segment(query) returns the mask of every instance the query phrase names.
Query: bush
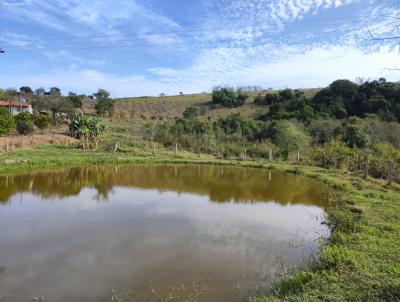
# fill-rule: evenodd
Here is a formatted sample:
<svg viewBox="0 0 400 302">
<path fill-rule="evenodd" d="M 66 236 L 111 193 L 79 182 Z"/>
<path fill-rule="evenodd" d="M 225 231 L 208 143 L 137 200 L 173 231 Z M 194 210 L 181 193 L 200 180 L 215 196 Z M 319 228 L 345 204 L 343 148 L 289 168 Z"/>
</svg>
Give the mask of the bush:
<svg viewBox="0 0 400 302">
<path fill-rule="evenodd" d="M 276 144 L 279 148 L 280 153 L 283 158 L 288 158 L 290 153 L 299 150 L 306 154 L 310 147 L 310 138 L 308 134 L 300 129 L 293 123 L 289 121 L 275 121 L 270 124 L 268 128 L 268 132 L 273 143 Z"/>
<path fill-rule="evenodd" d="M 15 128 L 15 121 L 14 119 L 7 109 L 2 107 L 1 109 L 0 107 L 0 134 L 6 134 L 8 133 Z"/>
<path fill-rule="evenodd" d="M 33 132 L 34 130 L 34 124 L 30 114 L 27 112 L 21 112 L 15 117 L 16 123 L 16 127 L 17 131 L 21 134 L 28 134 Z"/>
<path fill-rule="evenodd" d="M 114 102 L 110 99 L 100 99 L 96 105 L 95 106 L 96 111 L 98 115 L 102 115 L 103 116 L 107 114 L 110 115 L 114 112 Z"/>
<path fill-rule="evenodd" d="M 230 108 L 243 106 L 245 103 L 248 97 L 248 95 L 239 90 L 235 91 L 234 89 L 228 88 L 223 88 L 219 89 L 215 89 L 213 92 L 212 101 L 215 104 Z"/>
<path fill-rule="evenodd" d="M 51 122 L 49 117 L 46 115 L 41 114 L 41 115 L 36 116 L 34 119 L 34 125 L 39 128 L 42 132 L 43 134 L 43 130 L 48 128 Z"/>
<path fill-rule="evenodd" d="M 192 120 L 196 120 L 199 115 L 199 109 L 196 107 L 190 107 L 186 108 L 183 114 L 183 116 L 185 119 Z"/>
</svg>

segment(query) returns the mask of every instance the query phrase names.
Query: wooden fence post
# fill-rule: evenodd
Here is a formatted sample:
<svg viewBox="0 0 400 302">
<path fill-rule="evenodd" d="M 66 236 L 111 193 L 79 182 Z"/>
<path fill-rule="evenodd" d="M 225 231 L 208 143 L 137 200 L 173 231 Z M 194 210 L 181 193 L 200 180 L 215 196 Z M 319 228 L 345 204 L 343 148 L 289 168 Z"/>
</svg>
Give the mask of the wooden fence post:
<svg viewBox="0 0 400 302">
<path fill-rule="evenodd" d="M 269 160 L 272 161 L 273 161 L 273 153 L 271 148 L 269 151 Z"/>
<path fill-rule="evenodd" d="M 392 171 L 392 161 L 389 161 L 388 166 L 388 184 L 387 184 L 390 188 L 392 185 L 392 180 L 393 176 Z"/>
<path fill-rule="evenodd" d="M 369 159 L 367 151 L 364 156 L 364 178 L 368 178 L 369 176 Z"/>
<path fill-rule="evenodd" d="M 300 150 L 297 150 L 297 164 L 301 163 L 300 162 Z"/>
<path fill-rule="evenodd" d="M 247 147 L 246 149 L 245 147 L 244 152 L 245 157 L 247 157 Z"/>
<path fill-rule="evenodd" d="M 323 154 L 323 166 L 325 170 L 327 167 L 326 153 L 324 151 Z"/>
<path fill-rule="evenodd" d="M 348 155 L 347 154 L 346 161 L 347 172 L 350 172 L 350 156 Z"/>
<path fill-rule="evenodd" d="M 175 147 L 175 155 L 179 154 L 178 153 L 178 144 L 176 144 Z"/>
<path fill-rule="evenodd" d="M 21 147 L 20 145 L 22 151 L 23 147 L 23 136 L 21 135 L 20 141 Z"/>
<path fill-rule="evenodd" d="M 114 149 L 114 153 L 117 152 L 118 148 L 118 146 L 119 142 L 117 141 L 116 141 Z"/>
<path fill-rule="evenodd" d="M 7 136 L 6 134 L 4 138 L 5 142 L 5 152 L 8 152 Z"/>
</svg>

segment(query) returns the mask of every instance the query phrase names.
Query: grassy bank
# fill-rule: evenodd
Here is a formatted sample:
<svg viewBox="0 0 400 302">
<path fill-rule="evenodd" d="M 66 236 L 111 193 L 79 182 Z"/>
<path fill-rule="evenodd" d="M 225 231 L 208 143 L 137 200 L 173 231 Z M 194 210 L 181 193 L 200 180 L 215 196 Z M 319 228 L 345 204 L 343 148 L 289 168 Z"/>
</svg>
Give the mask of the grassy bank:
<svg viewBox="0 0 400 302">
<path fill-rule="evenodd" d="M 218 160 L 210 156 L 201 156 L 185 153 L 161 152 L 154 156 L 151 152 L 127 153 L 86 152 L 66 146 L 48 146 L 30 150 L 0 155 L 0 174 L 21 173 L 33 170 L 66 166 L 78 166 L 96 164 L 165 163 L 203 163 L 250 166 L 278 169 L 311 177 L 328 185 L 340 193 L 340 207 L 328 211 L 328 222 L 332 228 L 332 236 L 319 252 L 319 260 L 309 266 L 306 270 L 292 273 L 275 284 L 273 290 L 267 295 L 250 298 L 258 302 L 285 300 L 290 301 L 400 301 L 400 191 L 398 187 L 386 188 L 383 180 L 365 180 L 351 174 L 336 170 L 325 170 L 317 167 L 276 163 L 258 160 L 252 161 Z"/>
</svg>

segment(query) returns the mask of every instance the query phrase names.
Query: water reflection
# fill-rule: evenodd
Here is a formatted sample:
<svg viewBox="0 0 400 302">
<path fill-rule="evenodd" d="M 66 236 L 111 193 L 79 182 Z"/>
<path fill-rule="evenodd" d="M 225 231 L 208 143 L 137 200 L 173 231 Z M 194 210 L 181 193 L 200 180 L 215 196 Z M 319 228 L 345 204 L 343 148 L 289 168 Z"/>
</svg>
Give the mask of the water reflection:
<svg viewBox="0 0 400 302">
<path fill-rule="evenodd" d="M 198 301 L 215 302 L 245 301 L 255 287 L 268 288 L 284 260 L 289 267 L 302 264 L 318 247 L 318 239 L 330 235 L 327 227 L 321 224 L 324 214 L 324 208 L 329 206 L 330 191 L 319 184 L 302 177 L 257 169 L 246 169 L 211 166 L 118 166 L 71 169 L 0 178 L 0 198 L 3 204 L 0 208 L 0 256 L 0 292 L 1 301 L 15 302 L 29 301 L 31 297 L 43 296 L 51 301 L 68 302 L 83 301 L 88 302 L 109 301 L 113 287 L 128 293 L 138 301 L 158 301 L 153 292 L 166 298 L 173 287 L 185 285 L 184 296 L 190 295 L 194 283 L 206 288 Z"/>
<path fill-rule="evenodd" d="M 238 168 L 214 166 L 122 166 L 106 167 L 102 166 L 70 169 L 24 175 L 0 177 L 0 202 L 5 203 L 15 194 L 23 192 L 31 192 L 44 198 L 56 197 L 61 198 L 79 195 L 82 189 L 88 187 L 96 189 L 98 200 L 107 200 L 114 187 L 134 187 L 146 189 L 156 189 L 160 191 L 172 191 L 182 193 L 192 193 L 207 196 L 214 202 L 257 202 L 269 200 L 273 200 L 283 204 L 311 204 L 323 207 L 329 205 L 330 192 L 327 188 L 305 178 L 280 172 L 273 172 L 260 169 L 248 168 Z"/>
</svg>

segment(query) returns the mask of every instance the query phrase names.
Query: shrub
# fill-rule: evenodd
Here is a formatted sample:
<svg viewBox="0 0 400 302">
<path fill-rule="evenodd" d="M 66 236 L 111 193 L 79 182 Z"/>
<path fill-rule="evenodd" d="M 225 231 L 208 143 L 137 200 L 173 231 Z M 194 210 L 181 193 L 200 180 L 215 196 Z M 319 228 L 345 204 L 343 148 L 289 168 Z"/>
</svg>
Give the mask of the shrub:
<svg viewBox="0 0 400 302">
<path fill-rule="evenodd" d="M 102 136 L 105 129 L 105 126 L 101 118 L 89 116 L 82 114 L 74 114 L 69 117 L 68 123 L 70 135 L 81 140 L 82 145 L 83 149 L 97 149 L 99 145 Z"/>
<path fill-rule="evenodd" d="M 114 102 L 110 99 L 100 99 L 95 106 L 96 111 L 98 115 L 102 115 L 103 116 L 107 114 L 110 115 L 113 113 L 114 109 Z"/>
<path fill-rule="evenodd" d="M 216 89 L 213 91 L 212 102 L 215 104 L 230 108 L 243 106 L 246 101 L 248 97 L 248 95 L 239 90 L 237 91 L 231 88 L 222 88 L 220 89 Z"/>
<path fill-rule="evenodd" d="M 183 114 L 183 116 L 185 119 L 192 120 L 196 120 L 199 115 L 199 109 L 196 107 L 190 107 L 186 108 Z"/>
<path fill-rule="evenodd" d="M 8 133 L 15 128 L 15 120 L 6 108 L 0 108 L 0 134 L 6 134 Z"/>
<path fill-rule="evenodd" d="M 16 127 L 17 131 L 21 134 L 28 134 L 33 132 L 34 130 L 34 124 L 30 114 L 27 112 L 21 112 L 15 117 L 16 123 Z"/>
<path fill-rule="evenodd" d="M 50 124 L 50 118 L 46 115 L 41 114 L 41 115 L 36 116 L 34 119 L 34 125 L 39 128 L 42 132 L 43 134 L 43 130 L 48 128 Z"/>
</svg>

